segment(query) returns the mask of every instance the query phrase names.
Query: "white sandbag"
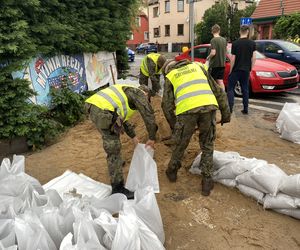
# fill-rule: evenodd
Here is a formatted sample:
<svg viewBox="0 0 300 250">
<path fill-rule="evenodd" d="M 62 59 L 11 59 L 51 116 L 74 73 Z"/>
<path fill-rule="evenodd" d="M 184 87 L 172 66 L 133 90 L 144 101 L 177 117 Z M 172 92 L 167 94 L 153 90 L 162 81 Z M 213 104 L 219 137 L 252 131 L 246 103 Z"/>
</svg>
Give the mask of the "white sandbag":
<svg viewBox="0 0 300 250">
<path fill-rule="evenodd" d="M 293 209 L 297 208 L 296 204 L 295 203 L 295 199 L 292 197 L 282 193 L 279 193 L 274 197 L 267 194 L 265 197 L 263 205 L 264 209 Z"/>
<path fill-rule="evenodd" d="M 23 206 L 24 206 L 23 203 L 22 199 L 19 197 L 8 196 L 4 195 L 0 195 L 0 219 L 13 219 L 17 214 L 21 213 Z"/>
<path fill-rule="evenodd" d="M 124 202 L 125 200 L 126 202 L 127 198 L 124 194 L 119 193 L 115 193 L 110 196 L 103 199 L 99 199 L 91 197 L 89 200 L 90 203 L 92 207 L 94 207 L 98 209 L 104 209 L 108 211 L 112 214 L 117 213 L 121 210 Z M 100 215 L 98 214 L 95 216 L 97 217 Z"/>
<path fill-rule="evenodd" d="M 219 179 L 215 181 L 220 183 L 221 183 L 221 184 L 231 188 L 236 187 L 237 183 L 235 179 Z"/>
<path fill-rule="evenodd" d="M 282 192 L 291 196 L 300 198 L 300 174 L 295 174 L 297 175 L 292 175 L 284 177 L 281 182 L 279 186 L 279 190 Z"/>
<path fill-rule="evenodd" d="M 237 187 L 242 194 L 243 192 L 243 194 L 256 200 L 258 203 L 263 204 L 264 194 L 265 196 L 265 194 L 253 188 L 246 186 L 242 184 L 238 184 Z"/>
<path fill-rule="evenodd" d="M 163 225 L 159 208 L 156 199 L 155 195 L 151 187 L 147 187 L 142 189 L 138 189 L 135 193 L 134 202 L 134 204 L 130 204 L 134 209 L 138 217 L 139 218 L 148 226 L 150 230 L 156 234 L 162 243 L 164 243 L 165 239 Z"/>
<path fill-rule="evenodd" d="M 72 241 L 73 235 L 72 233 L 68 233 L 64 238 L 61 243 L 59 250 L 80 250 L 75 246 L 73 246 Z"/>
<path fill-rule="evenodd" d="M 152 148 L 146 148 L 144 144 L 138 144 L 135 148 L 130 166 L 129 171 L 127 178 L 125 187 L 131 191 L 135 191 L 139 188 L 143 188 L 148 186 L 152 187 L 155 193 L 159 193 L 159 185 L 157 171 L 157 167 L 156 163 L 153 159 L 154 152 Z"/>
<path fill-rule="evenodd" d="M 287 176 L 280 168 L 273 164 L 268 164 L 263 161 L 258 161 L 256 167 L 238 176 L 237 175 L 236 181 L 237 179 L 238 184 L 242 184 L 255 189 L 264 193 L 267 193 L 275 197 L 278 192 L 279 186 L 283 177 Z"/>
<path fill-rule="evenodd" d="M 74 236 L 76 244 L 78 249 L 89 249 L 106 250 L 101 244 L 97 236 L 97 234 L 93 225 L 93 221 L 91 216 L 89 212 L 85 211 L 81 211 L 75 207 L 74 206 L 73 211 L 75 218 L 75 222 L 73 226 L 74 230 Z"/>
<path fill-rule="evenodd" d="M 9 247 L 15 245 L 16 237 L 15 239 L 14 221 L 15 220 L 9 219 L 0 220 L 0 242 L 1 242 L 3 247 Z"/>
<path fill-rule="evenodd" d="M 94 220 L 95 223 L 100 226 L 104 229 L 105 233 L 103 236 L 102 241 L 104 245 L 105 246 L 109 249 L 111 249 L 113 240 L 115 236 L 118 224 L 118 223 L 117 219 L 112 216 L 108 211 L 102 209 L 100 212 L 100 216 Z"/>
<path fill-rule="evenodd" d="M 50 190 L 47 190 L 45 194 L 46 194 L 47 197 L 49 197 L 49 200 L 54 207 L 59 207 L 62 202 L 62 199 L 56 190 L 48 189 Z"/>
<path fill-rule="evenodd" d="M 43 226 L 38 217 L 34 214 L 30 212 L 27 212 L 21 215 L 20 215 L 15 218 L 15 229 L 18 245 L 19 250 L 37 250 L 41 249 L 46 250 L 55 250 L 57 249 L 54 243 L 48 233 Z"/>
<path fill-rule="evenodd" d="M 281 138 L 291 141 L 295 143 L 300 144 L 300 105 L 297 103 L 285 103 L 285 104 L 280 113 L 276 121 L 276 126 L 279 133 L 281 133 Z"/>
<path fill-rule="evenodd" d="M 13 245 L 8 247 L 4 247 L 4 246 L 1 242 L 0 240 L 0 250 L 18 250 L 18 249 L 17 245 Z"/>
<path fill-rule="evenodd" d="M 274 211 L 290 216 L 297 219 L 300 219 L 300 209 L 274 209 Z"/>
<path fill-rule="evenodd" d="M 13 160 L 12 164 L 8 158 L 4 158 L 1 165 L 0 170 L 0 180 L 11 174 L 15 175 L 20 173 L 24 172 L 25 168 L 25 157 L 22 155 L 13 155 Z"/>
<path fill-rule="evenodd" d="M 124 214 L 124 212 L 120 212 L 119 217 L 119 221 L 117 227 L 116 233 L 112 244 L 112 250 L 140 250 L 141 248 L 141 244 L 139 234 L 139 228 L 137 222 L 137 218 L 135 215 L 131 214 Z"/>
<path fill-rule="evenodd" d="M 43 186 L 45 190 L 53 189 L 57 191 L 62 199 L 65 192 L 66 194 L 71 190 L 76 189 L 77 193 L 88 196 L 94 196 L 98 198 L 105 198 L 111 194 L 111 186 L 95 181 L 88 177 L 82 174 L 78 175 L 70 170 L 67 170 L 60 176 L 53 179 L 44 185 Z"/>
<path fill-rule="evenodd" d="M 62 231 L 63 224 L 64 218 L 59 214 L 59 210 L 56 206 L 51 208 L 47 208 L 43 209 L 43 211 L 40 215 L 40 220 L 42 224 L 55 244 L 57 248 L 58 249 L 65 235 Z"/>
</svg>

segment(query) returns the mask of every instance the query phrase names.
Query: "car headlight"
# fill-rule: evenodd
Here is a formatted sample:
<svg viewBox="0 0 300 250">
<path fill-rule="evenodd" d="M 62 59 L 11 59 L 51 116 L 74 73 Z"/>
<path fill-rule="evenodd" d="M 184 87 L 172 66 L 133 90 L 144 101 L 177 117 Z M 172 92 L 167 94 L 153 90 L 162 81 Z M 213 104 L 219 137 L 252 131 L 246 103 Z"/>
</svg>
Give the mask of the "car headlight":
<svg viewBox="0 0 300 250">
<path fill-rule="evenodd" d="M 256 74 L 256 75 L 260 77 L 271 78 L 275 77 L 274 73 L 272 72 L 257 71 Z"/>
</svg>

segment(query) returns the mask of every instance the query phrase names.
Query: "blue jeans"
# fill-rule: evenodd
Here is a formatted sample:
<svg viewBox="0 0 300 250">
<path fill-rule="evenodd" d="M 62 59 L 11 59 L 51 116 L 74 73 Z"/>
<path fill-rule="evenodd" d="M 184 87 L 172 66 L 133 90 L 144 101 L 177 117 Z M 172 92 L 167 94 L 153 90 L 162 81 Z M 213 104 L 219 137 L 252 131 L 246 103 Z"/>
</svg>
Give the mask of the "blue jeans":
<svg viewBox="0 0 300 250">
<path fill-rule="evenodd" d="M 239 82 L 242 90 L 243 102 L 244 111 L 248 112 L 249 94 L 249 76 L 250 72 L 246 71 L 239 70 L 237 71 L 233 71 L 229 76 L 229 78 L 227 90 L 228 101 L 231 113 L 233 111 L 234 101 L 234 89 L 237 82 L 238 80 Z"/>
</svg>

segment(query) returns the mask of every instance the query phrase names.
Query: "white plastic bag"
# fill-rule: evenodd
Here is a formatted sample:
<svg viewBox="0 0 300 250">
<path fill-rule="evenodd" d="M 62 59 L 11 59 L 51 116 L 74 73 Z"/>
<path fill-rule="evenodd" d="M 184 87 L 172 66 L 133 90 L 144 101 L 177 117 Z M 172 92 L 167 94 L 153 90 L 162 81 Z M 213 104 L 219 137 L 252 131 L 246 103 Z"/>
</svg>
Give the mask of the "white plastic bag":
<svg viewBox="0 0 300 250">
<path fill-rule="evenodd" d="M 280 134 L 281 132 L 281 138 L 291 141 L 295 143 L 300 144 L 300 105 L 297 103 L 285 103 L 285 104 L 280 113 L 277 119 L 276 124 L 277 129 Z"/>
<path fill-rule="evenodd" d="M 14 155 L 13 157 L 13 161 L 11 164 L 9 158 L 4 158 L 1 165 L 0 170 L 0 180 L 4 178 L 9 175 L 13 174 L 14 175 L 24 172 L 25 168 L 25 157 L 22 155 Z"/>
<path fill-rule="evenodd" d="M 135 193 L 135 199 L 134 197 L 135 204 L 131 204 L 134 209 L 137 215 L 148 227 L 151 231 L 155 233 L 162 243 L 164 243 L 165 239 L 164 230 L 159 208 L 156 199 L 155 195 L 151 187 L 147 187 L 143 189 L 138 189 Z"/>
<path fill-rule="evenodd" d="M 243 192 L 243 194 L 256 200 L 258 203 L 263 204 L 264 194 L 265 196 L 265 194 L 253 188 L 240 184 L 238 184 L 237 187 L 242 194 Z"/>
<path fill-rule="evenodd" d="M 282 193 L 278 193 L 275 197 L 273 197 L 267 194 L 264 200 L 264 202 L 263 207 L 266 209 L 293 209 L 297 208 L 296 203 L 295 205 L 295 200 L 294 198 Z"/>
<path fill-rule="evenodd" d="M 145 144 L 138 144 L 135 148 L 130 167 L 125 187 L 131 191 L 135 191 L 139 188 L 143 188 L 148 186 L 152 187 L 155 193 L 159 193 L 159 185 L 157 171 L 157 167 L 156 163 L 153 159 L 153 153 L 154 153 L 153 149 L 149 148 L 146 149 Z"/>
<path fill-rule="evenodd" d="M 296 174 L 296 175 L 287 176 L 283 178 L 279 186 L 279 190 L 282 192 L 291 196 L 300 198 L 300 174 Z"/>
</svg>

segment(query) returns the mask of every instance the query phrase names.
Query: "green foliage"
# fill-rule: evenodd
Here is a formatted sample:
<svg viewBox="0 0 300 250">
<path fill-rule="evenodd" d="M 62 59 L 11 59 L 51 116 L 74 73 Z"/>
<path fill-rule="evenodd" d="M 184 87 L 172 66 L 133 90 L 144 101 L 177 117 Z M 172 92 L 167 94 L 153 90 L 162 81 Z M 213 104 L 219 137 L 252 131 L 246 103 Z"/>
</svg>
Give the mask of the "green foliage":
<svg viewBox="0 0 300 250">
<path fill-rule="evenodd" d="M 295 13 L 288 16 L 283 16 L 279 18 L 274 27 L 274 31 L 277 38 L 286 39 L 291 38 L 295 38 L 296 35 L 300 36 L 300 13 Z"/>
<path fill-rule="evenodd" d="M 213 36 L 212 36 L 211 32 L 211 28 L 214 24 L 218 24 L 221 28 L 221 35 L 231 41 L 237 40 L 239 36 L 240 20 L 241 17 L 250 17 L 256 8 L 256 4 L 249 5 L 243 10 L 238 10 L 233 13 L 230 13 L 229 8 L 228 2 L 226 0 L 222 0 L 215 4 L 209 9 L 206 10 L 203 17 L 203 21 L 195 25 L 195 31 L 197 38 L 197 43 L 209 43 Z M 229 18 L 230 20 L 230 26 L 229 23 Z"/>
<path fill-rule="evenodd" d="M 84 97 L 81 95 L 74 92 L 68 88 L 62 88 L 56 89 L 52 88 L 50 92 L 51 98 L 52 96 L 50 109 L 51 113 L 51 117 L 60 123 L 65 126 L 71 126 L 76 124 L 77 122 L 82 120 L 84 116 Z"/>
</svg>

